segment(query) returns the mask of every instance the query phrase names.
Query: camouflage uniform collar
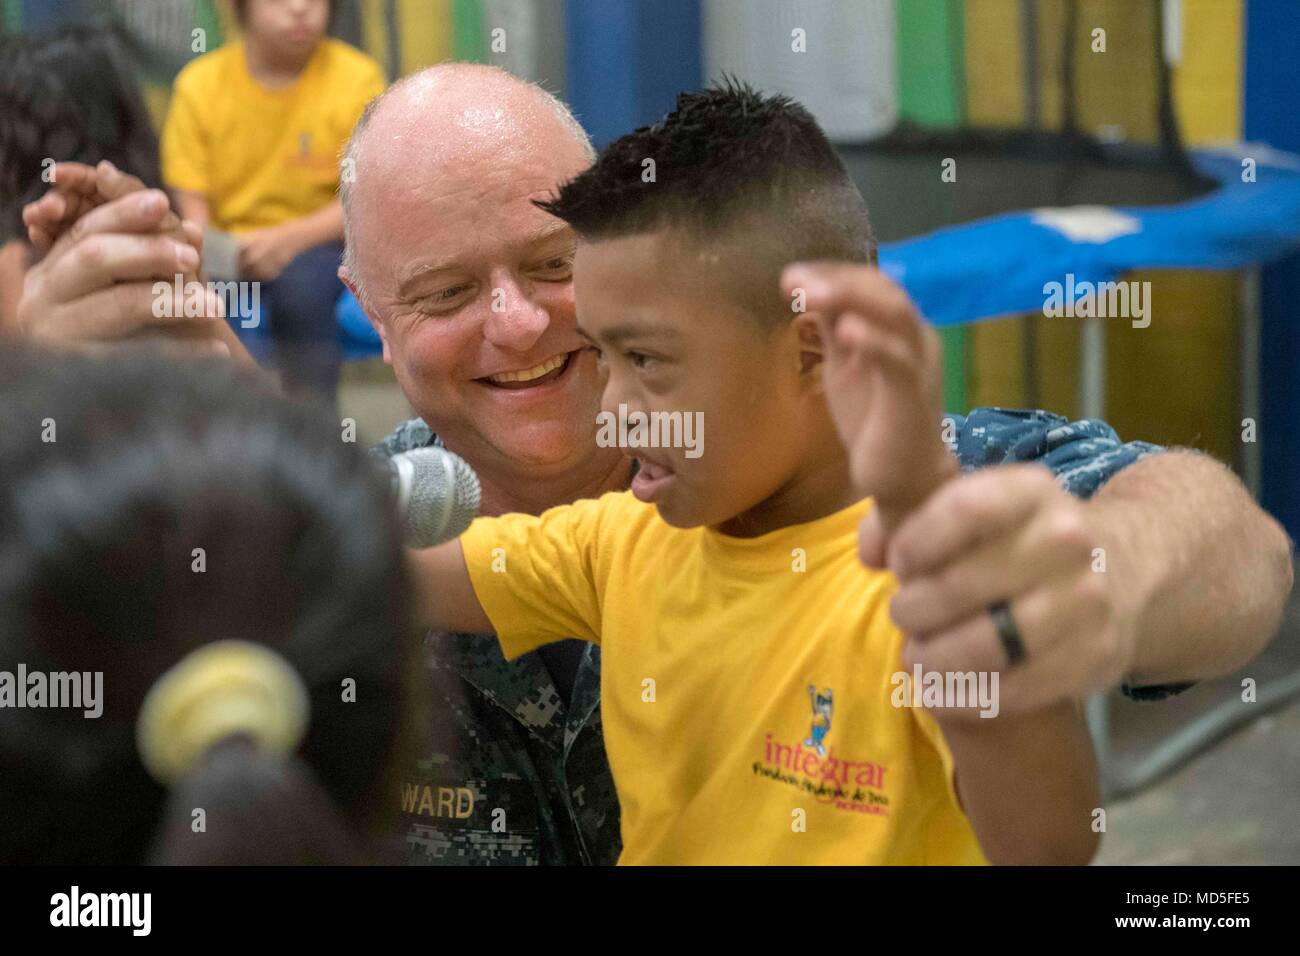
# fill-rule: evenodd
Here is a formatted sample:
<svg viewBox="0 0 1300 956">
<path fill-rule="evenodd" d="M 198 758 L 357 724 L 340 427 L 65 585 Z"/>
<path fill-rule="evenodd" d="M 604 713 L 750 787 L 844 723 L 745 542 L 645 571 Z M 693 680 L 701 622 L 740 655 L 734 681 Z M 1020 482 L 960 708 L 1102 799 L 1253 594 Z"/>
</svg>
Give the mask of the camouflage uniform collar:
<svg viewBox="0 0 1300 956">
<path fill-rule="evenodd" d="M 564 755 L 566 759 L 576 737 L 587 724 L 592 715 L 599 709 L 601 676 L 600 663 L 600 647 L 595 644 L 588 644 L 580 663 L 574 684 L 566 721 L 564 741 Z"/>
<path fill-rule="evenodd" d="M 417 417 L 400 423 L 376 448 L 376 452 L 388 456 L 431 445 L 443 447 L 442 441 L 421 418 Z"/>
<path fill-rule="evenodd" d="M 531 652 L 513 661 L 506 661 L 495 636 L 430 632 L 424 641 L 429 666 L 450 668 L 494 706 L 507 713 L 529 733 L 559 755 L 566 746 L 566 709 L 539 655 Z"/>
</svg>

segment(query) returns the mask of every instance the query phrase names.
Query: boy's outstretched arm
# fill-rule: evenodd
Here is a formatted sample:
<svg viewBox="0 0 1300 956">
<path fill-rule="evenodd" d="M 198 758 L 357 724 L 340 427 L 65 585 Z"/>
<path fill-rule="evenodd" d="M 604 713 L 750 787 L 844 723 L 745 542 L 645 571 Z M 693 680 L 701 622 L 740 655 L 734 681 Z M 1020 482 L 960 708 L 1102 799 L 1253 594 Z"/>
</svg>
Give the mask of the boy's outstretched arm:
<svg viewBox="0 0 1300 956">
<path fill-rule="evenodd" d="M 1100 834 L 1094 828 L 1096 812 L 1102 805 L 1092 744 L 1081 707 L 1072 701 L 1024 714 L 1001 713 L 992 718 L 946 717 L 942 711 L 931 710 L 955 759 L 957 792 L 987 860 L 997 865 L 1085 865 L 1091 861 L 1099 846 Z"/>
<path fill-rule="evenodd" d="M 941 437 L 942 401 L 941 346 L 936 332 L 920 318 L 905 291 L 875 268 L 855 263 L 826 263 L 791 264 L 784 272 L 780 284 L 788 297 L 801 290 L 807 311 L 816 315 L 823 343 L 822 381 L 829 412 L 848 454 L 851 480 L 858 492 L 876 502 L 867 520 L 879 523 L 886 539 L 904 518 L 940 486 L 958 474 L 958 462 Z M 884 567 L 884 554 L 862 556 L 876 567 Z"/>
<path fill-rule="evenodd" d="M 825 347 L 823 373 L 828 405 L 849 455 L 852 478 L 859 493 L 874 497 L 876 505 L 866 518 L 875 526 L 864 530 L 862 557 L 871 566 L 882 567 L 889 536 L 937 490 L 958 475 L 957 462 L 940 437 L 941 376 L 938 339 L 899 286 L 873 268 L 838 262 L 791 265 L 781 281 L 787 295 L 802 288 L 807 309 L 817 313 Z M 1095 759 L 1085 721 L 1076 702 L 1069 700 L 1027 713 L 984 718 L 957 711 L 931 711 L 953 755 L 957 792 L 986 857 L 997 864 L 1084 864 L 1091 860 L 1099 840 L 1092 828 L 1093 812 L 1100 805 Z"/>
<path fill-rule="evenodd" d="M 460 540 L 456 539 L 439 546 L 425 549 L 408 549 L 407 553 L 415 595 L 414 605 L 417 625 L 423 628 L 471 634 L 486 634 L 496 632 L 473 590 Z"/>
</svg>

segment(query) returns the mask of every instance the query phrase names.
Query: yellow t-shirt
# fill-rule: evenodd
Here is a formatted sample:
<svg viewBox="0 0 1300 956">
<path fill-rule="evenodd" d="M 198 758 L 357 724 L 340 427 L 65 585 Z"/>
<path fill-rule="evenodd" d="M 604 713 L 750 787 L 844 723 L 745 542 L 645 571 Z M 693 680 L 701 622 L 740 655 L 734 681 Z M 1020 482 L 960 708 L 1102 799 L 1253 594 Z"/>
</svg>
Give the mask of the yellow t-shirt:
<svg viewBox="0 0 1300 956">
<path fill-rule="evenodd" d="M 164 181 L 172 188 L 204 194 L 207 198 L 214 227 L 235 233 L 272 226 L 316 212 L 333 200 L 339 183 L 341 153 L 366 103 L 385 89 L 384 75 L 375 60 L 339 40 L 324 38 L 294 85 L 271 91 L 258 84 L 248 70 L 243 42 L 233 43 L 193 60 L 177 77 L 161 143 Z"/>
<path fill-rule="evenodd" d="M 952 786 L 952 757 L 933 718 L 918 708 L 894 707 L 892 675 L 901 670 L 902 635 L 887 617 L 896 577 L 864 568 L 857 559 L 857 526 L 872 504 L 868 500 L 819 520 L 744 540 L 703 528 L 675 529 L 626 491 L 549 510 L 539 517 L 516 515 L 478 519 L 461 538 L 472 583 L 508 658 L 551 641 L 575 635 L 602 647 L 602 713 L 606 746 L 622 809 L 623 864 L 947 864 L 986 863 Z"/>
</svg>

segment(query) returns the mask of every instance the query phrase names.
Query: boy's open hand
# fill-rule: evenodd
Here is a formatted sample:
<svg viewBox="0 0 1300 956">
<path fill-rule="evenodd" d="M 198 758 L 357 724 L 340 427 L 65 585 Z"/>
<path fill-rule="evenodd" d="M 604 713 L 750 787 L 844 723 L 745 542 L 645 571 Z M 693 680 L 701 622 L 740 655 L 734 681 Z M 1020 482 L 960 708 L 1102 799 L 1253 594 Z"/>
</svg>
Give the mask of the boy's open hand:
<svg viewBox="0 0 1300 956">
<path fill-rule="evenodd" d="M 794 300 L 801 289 L 805 310 L 818 316 L 825 349 L 822 372 L 829 409 L 849 456 L 851 477 L 858 492 L 874 497 L 877 507 L 872 512 L 883 534 L 863 536 L 864 562 L 883 567 L 885 542 L 904 517 L 957 472 L 957 464 L 941 437 L 941 372 L 939 338 L 921 318 L 904 290 L 878 270 L 858 263 L 794 263 L 782 273 L 782 290 Z M 869 540 L 874 554 L 865 553 Z"/>
</svg>

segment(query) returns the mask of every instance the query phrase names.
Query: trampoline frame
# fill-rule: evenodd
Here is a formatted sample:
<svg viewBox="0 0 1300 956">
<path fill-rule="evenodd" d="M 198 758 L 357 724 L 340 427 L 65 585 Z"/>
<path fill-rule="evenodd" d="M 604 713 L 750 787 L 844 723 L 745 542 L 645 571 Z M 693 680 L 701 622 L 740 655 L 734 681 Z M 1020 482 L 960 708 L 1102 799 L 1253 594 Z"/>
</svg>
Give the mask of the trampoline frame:
<svg viewBox="0 0 1300 956">
<path fill-rule="evenodd" d="M 1120 764 L 1115 755 L 1110 740 L 1110 706 L 1113 692 L 1092 695 L 1086 703 L 1087 720 L 1098 764 L 1104 800 L 1135 795 L 1170 774 L 1228 735 L 1300 696 L 1300 667 L 1256 687 L 1255 705 L 1247 708 L 1236 697 L 1224 700 L 1160 740 L 1144 754 Z M 1242 321 L 1239 407 L 1243 417 L 1259 421 L 1260 266 L 1244 267 L 1240 287 Z M 1080 405 L 1082 417 L 1105 420 L 1105 319 L 1082 319 L 1079 361 Z M 1257 500 L 1260 487 L 1260 437 L 1257 430 L 1255 442 L 1244 443 L 1242 466 L 1244 483 Z"/>
</svg>

